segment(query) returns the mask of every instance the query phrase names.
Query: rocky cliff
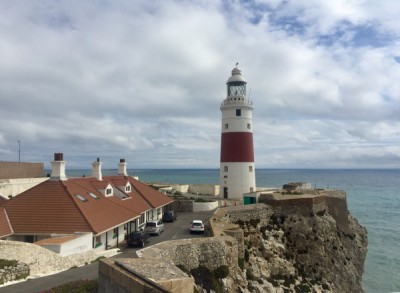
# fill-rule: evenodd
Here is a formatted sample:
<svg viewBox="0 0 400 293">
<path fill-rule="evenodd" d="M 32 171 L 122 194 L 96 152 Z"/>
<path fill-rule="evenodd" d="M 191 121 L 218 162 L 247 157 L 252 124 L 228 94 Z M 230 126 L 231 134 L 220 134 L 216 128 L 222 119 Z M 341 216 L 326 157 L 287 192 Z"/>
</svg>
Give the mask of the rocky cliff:
<svg viewBox="0 0 400 293">
<path fill-rule="evenodd" d="M 229 210 L 219 210 L 212 221 L 212 225 L 215 231 L 231 234 L 238 240 L 239 254 L 239 266 L 230 271 L 229 277 L 223 280 L 223 291 L 228 292 L 363 292 L 361 281 L 367 249 L 367 231 L 348 213 L 346 204 L 341 205 L 337 201 L 346 200 L 342 193 L 338 196 L 314 196 L 314 200 L 298 209 L 295 198 L 291 202 L 275 201 L 273 205 L 256 205 L 251 209 L 242 207 Z M 342 206 L 341 210 L 333 209 L 338 206 Z"/>
</svg>

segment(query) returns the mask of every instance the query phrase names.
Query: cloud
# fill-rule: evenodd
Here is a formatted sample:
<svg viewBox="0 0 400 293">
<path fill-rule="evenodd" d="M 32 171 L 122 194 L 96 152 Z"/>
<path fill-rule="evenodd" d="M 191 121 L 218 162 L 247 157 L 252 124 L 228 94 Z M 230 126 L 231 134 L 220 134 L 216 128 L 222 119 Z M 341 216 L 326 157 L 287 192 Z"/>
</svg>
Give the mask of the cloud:
<svg viewBox="0 0 400 293">
<path fill-rule="evenodd" d="M 0 42 L 0 160 L 13 161 L 18 157 L 17 140 L 22 142 L 22 160 L 45 162 L 47 166 L 54 152 L 63 152 L 69 167 L 87 167 L 97 157 L 101 157 L 105 167 L 113 167 L 120 157 L 125 157 L 133 168 L 194 168 L 219 167 L 220 114 L 219 107 L 226 94 L 224 85 L 237 61 L 248 82 L 248 94 L 254 103 L 254 138 L 257 166 L 273 168 L 288 167 L 393 167 L 398 166 L 400 93 L 400 65 L 398 61 L 400 26 L 393 1 L 380 1 L 379 5 L 371 1 L 249 1 L 164 1 L 158 2 L 121 0 L 111 2 L 79 1 L 1 2 Z"/>
</svg>

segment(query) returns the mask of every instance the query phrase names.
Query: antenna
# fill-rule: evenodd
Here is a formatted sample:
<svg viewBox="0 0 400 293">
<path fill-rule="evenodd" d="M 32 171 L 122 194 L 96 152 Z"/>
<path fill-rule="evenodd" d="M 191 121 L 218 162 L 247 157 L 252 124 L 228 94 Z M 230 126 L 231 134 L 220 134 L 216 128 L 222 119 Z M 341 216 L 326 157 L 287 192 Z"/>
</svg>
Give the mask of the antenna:
<svg viewBox="0 0 400 293">
<path fill-rule="evenodd" d="M 236 66 L 237 67 L 239 63 L 237 61 Z"/>
</svg>

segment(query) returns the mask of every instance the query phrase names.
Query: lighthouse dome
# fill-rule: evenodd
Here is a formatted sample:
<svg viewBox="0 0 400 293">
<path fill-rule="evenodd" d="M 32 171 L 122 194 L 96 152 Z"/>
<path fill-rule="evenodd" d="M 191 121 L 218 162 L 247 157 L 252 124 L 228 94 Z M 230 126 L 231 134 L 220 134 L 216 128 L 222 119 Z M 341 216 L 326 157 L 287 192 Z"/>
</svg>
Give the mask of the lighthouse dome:
<svg viewBox="0 0 400 293">
<path fill-rule="evenodd" d="M 247 82 L 244 78 L 241 73 L 241 70 L 237 67 L 235 67 L 232 71 L 232 76 L 228 79 L 227 83 L 236 82 L 240 82 L 247 83 Z"/>
</svg>

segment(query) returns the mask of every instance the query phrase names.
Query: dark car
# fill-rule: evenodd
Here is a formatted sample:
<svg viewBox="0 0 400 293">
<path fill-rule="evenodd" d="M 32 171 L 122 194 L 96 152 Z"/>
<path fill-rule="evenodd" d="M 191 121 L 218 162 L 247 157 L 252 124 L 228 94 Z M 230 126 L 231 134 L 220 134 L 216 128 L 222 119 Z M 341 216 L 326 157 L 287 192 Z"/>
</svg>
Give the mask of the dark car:
<svg viewBox="0 0 400 293">
<path fill-rule="evenodd" d="M 147 244 L 150 240 L 150 234 L 144 231 L 137 231 L 132 233 L 127 237 L 127 242 L 129 247 L 136 246 L 144 247 L 145 245 L 146 242 Z"/>
<path fill-rule="evenodd" d="M 163 215 L 163 222 L 174 222 L 176 220 L 177 216 L 175 212 L 173 211 L 165 211 Z"/>
</svg>

